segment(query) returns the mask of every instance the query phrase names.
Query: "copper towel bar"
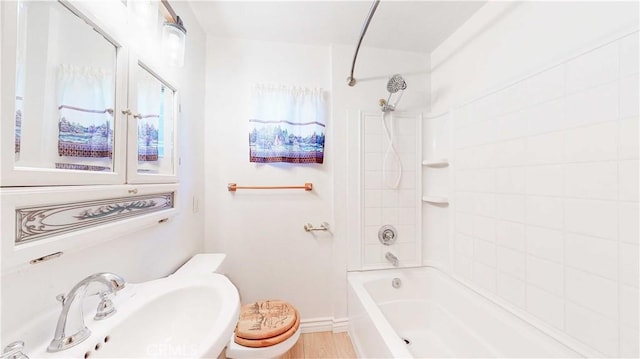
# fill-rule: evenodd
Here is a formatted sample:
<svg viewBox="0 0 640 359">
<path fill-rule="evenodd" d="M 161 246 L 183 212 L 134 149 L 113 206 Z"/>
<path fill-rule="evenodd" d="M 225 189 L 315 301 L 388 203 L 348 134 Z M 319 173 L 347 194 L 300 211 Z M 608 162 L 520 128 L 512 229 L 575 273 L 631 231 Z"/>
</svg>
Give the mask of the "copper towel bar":
<svg viewBox="0 0 640 359">
<path fill-rule="evenodd" d="M 229 183 L 227 187 L 229 192 L 234 192 L 238 189 L 303 189 L 306 191 L 312 191 L 313 187 L 312 183 L 305 183 L 304 186 L 239 186 L 238 187 L 236 183 Z"/>
</svg>

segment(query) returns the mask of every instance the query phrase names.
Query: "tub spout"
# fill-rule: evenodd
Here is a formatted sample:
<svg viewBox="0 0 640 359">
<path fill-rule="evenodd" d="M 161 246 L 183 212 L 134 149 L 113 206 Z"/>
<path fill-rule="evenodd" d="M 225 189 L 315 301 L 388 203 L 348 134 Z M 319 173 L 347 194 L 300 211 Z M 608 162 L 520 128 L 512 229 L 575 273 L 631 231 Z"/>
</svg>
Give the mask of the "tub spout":
<svg viewBox="0 0 640 359">
<path fill-rule="evenodd" d="M 398 267 L 399 265 L 399 261 L 397 257 L 393 254 L 391 252 L 387 252 L 385 255 L 385 258 L 390 262 L 394 265 L 392 266 Z"/>
</svg>

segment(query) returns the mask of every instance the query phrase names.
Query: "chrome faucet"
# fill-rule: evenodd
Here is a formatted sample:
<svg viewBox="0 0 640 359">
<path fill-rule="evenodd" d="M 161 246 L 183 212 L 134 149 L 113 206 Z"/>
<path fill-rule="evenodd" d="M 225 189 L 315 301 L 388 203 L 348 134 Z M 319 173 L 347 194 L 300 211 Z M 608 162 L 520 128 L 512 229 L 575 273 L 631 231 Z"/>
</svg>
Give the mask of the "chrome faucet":
<svg viewBox="0 0 640 359">
<path fill-rule="evenodd" d="M 385 255 L 385 258 L 390 262 L 394 265 L 392 266 L 398 267 L 399 265 L 399 261 L 397 257 L 393 254 L 391 252 L 387 252 Z"/>
<path fill-rule="evenodd" d="M 106 291 L 99 292 L 101 298 L 95 318 L 96 320 L 107 318 L 115 313 L 115 308 L 107 294 L 115 293 L 125 287 L 125 280 L 119 276 L 112 273 L 98 273 L 89 276 L 82 280 L 73 287 L 67 296 L 59 295 L 56 297 L 62 304 L 62 311 L 59 317 L 53 339 L 47 349 L 48 352 L 55 352 L 67 349 L 76 345 L 88 338 L 91 332 L 84 323 L 84 317 L 82 309 L 82 301 L 86 295 L 87 287 L 93 283 L 99 283 L 106 288 Z"/>
</svg>

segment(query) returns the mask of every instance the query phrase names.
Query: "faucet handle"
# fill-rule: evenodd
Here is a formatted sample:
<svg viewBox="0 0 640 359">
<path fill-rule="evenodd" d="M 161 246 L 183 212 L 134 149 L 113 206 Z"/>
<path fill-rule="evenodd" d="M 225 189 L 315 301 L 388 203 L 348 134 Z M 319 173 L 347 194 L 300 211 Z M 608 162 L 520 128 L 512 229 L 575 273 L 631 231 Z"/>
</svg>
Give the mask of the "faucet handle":
<svg viewBox="0 0 640 359">
<path fill-rule="evenodd" d="M 98 305 L 95 316 L 94 315 L 94 320 L 100 320 L 105 319 L 115 314 L 116 310 L 115 306 L 114 306 L 112 301 L 109 297 L 110 293 L 104 291 L 99 294 L 101 299 Z"/>
<path fill-rule="evenodd" d="M 28 359 L 29 357 L 22 352 L 24 345 L 24 341 L 14 341 L 5 347 L 1 356 L 2 359 Z"/>
</svg>

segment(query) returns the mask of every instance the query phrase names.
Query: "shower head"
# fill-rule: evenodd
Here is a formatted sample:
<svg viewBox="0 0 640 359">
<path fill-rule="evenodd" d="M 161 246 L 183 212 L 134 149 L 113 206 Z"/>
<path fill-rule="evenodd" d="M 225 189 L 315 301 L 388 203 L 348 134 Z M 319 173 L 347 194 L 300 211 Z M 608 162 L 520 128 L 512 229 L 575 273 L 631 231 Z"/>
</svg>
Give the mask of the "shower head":
<svg viewBox="0 0 640 359">
<path fill-rule="evenodd" d="M 395 74 L 389 79 L 387 84 L 387 88 L 389 95 L 387 100 L 381 99 L 380 102 L 381 109 L 383 112 L 394 111 L 397 104 L 400 100 L 404 91 L 407 87 L 406 82 L 402 76 L 398 74 Z M 400 91 L 401 91 L 396 100 L 395 103 L 391 104 L 391 99 L 392 95 Z"/>
<path fill-rule="evenodd" d="M 401 90 L 406 90 L 407 86 L 406 82 L 401 75 L 398 74 L 394 74 L 389 80 L 387 84 L 387 89 L 390 94 L 392 94 L 397 92 Z"/>
</svg>

